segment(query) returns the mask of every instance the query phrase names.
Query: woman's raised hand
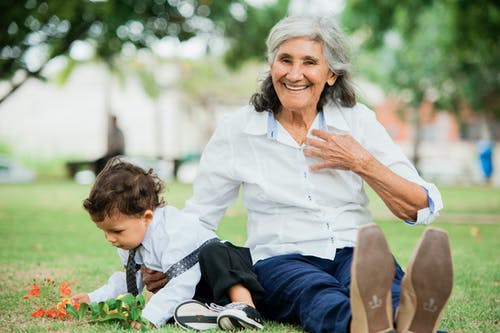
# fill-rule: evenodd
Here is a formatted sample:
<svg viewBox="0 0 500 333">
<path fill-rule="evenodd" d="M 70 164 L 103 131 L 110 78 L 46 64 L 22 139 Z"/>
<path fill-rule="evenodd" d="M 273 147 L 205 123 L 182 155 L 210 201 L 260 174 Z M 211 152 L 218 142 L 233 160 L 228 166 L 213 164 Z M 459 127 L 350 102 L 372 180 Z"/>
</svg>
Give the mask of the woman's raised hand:
<svg viewBox="0 0 500 333">
<path fill-rule="evenodd" d="M 314 129 L 311 133 L 319 139 L 316 139 L 308 137 L 305 142 L 308 147 L 304 149 L 304 155 L 319 159 L 319 162 L 310 166 L 310 170 L 319 170 L 324 168 L 328 168 L 346 170 L 350 170 L 357 173 L 361 171 L 361 168 L 372 159 L 372 155 L 365 149 L 349 134 L 342 135 Z"/>
</svg>

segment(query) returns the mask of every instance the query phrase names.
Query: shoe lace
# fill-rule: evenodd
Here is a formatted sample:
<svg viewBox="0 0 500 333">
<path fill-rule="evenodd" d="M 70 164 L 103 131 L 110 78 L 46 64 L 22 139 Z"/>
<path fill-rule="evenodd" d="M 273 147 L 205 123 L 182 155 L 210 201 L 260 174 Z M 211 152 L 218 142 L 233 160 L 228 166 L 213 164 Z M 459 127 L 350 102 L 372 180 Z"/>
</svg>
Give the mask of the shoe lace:
<svg viewBox="0 0 500 333">
<path fill-rule="evenodd" d="M 225 308 L 224 306 L 219 305 L 215 303 L 211 303 L 206 305 L 208 306 L 210 310 L 214 311 L 219 312 L 223 311 Z"/>
<path fill-rule="evenodd" d="M 212 310 L 218 312 L 220 312 L 227 309 L 234 309 L 241 310 L 248 306 L 246 304 L 242 302 L 232 302 L 234 303 L 230 303 L 224 306 L 219 305 L 215 303 L 212 303 L 208 304 L 208 307 Z"/>
</svg>

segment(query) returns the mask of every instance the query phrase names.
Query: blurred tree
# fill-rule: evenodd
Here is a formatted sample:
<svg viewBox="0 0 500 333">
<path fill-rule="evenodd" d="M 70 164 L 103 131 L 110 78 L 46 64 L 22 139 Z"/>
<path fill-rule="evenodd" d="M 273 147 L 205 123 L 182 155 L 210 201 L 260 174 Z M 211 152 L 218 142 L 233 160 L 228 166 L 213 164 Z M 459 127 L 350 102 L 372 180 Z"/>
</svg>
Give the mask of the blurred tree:
<svg viewBox="0 0 500 333">
<path fill-rule="evenodd" d="M 239 66 L 235 69 L 228 68 L 219 57 L 209 57 L 199 60 L 181 60 L 176 63 L 181 72 L 177 84 L 183 94 L 183 102 L 187 112 L 202 131 L 206 141 L 211 137 L 216 124 L 217 111 L 221 105 L 242 105 L 248 103 L 249 96 L 258 89 L 258 82 L 256 73 L 263 72 L 265 69 L 261 62 L 247 61 Z M 203 113 L 195 112 L 201 109 L 205 111 Z"/>
<path fill-rule="evenodd" d="M 229 48 L 224 57 L 226 63 L 232 68 L 236 68 L 240 66 L 248 60 L 252 59 L 260 61 L 267 61 L 266 46 L 265 41 L 270 30 L 275 24 L 287 14 L 290 0 L 276 0 L 265 6 L 254 7 L 244 3 L 235 5 L 232 10 L 234 19 L 230 20 L 224 20 L 224 26 L 225 36 L 229 43 Z"/>
<path fill-rule="evenodd" d="M 183 41 L 197 35 L 212 36 L 221 36 L 225 31 L 230 41 L 230 46 L 241 48 L 238 52 L 229 52 L 228 58 L 231 64 L 237 64 L 260 53 L 267 31 L 277 17 L 282 17 L 286 12 L 288 0 L 280 0 L 271 2 L 262 7 L 253 7 L 244 0 L 117 0 L 112 1 L 96 0 L 67 1 L 63 0 L 5 0 L 0 2 L 0 28 L 4 33 L 0 34 L 0 80 L 9 82 L 9 87 L 6 92 L 0 99 L 0 104 L 30 78 L 44 79 L 43 70 L 50 61 L 59 56 L 68 55 L 75 46 L 82 42 L 92 47 L 96 59 L 104 61 L 112 70 L 115 65 L 115 59 L 126 49 L 152 48 L 155 42 L 166 36 L 173 36 Z M 68 73 L 76 62 L 72 61 Z M 249 37 L 242 38 L 242 33 Z"/>
<path fill-rule="evenodd" d="M 497 2 L 485 0 L 472 1 L 458 0 L 387 0 L 381 1 L 359 0 L 347 0 L 343 18 L 344 25 L 350 30 L 361 45 L 361 70 L 393 92 L 403 97 L 404 102 L 413 109 L 416 138 L 414 150 L 414 158 L 418 166 L 419 121 L 418 106 L 426 99 L 453 112 L 459 112 L 459 105 L 465 102 L 471 106 L 474 111 L 479 112 L 490 118 L 500 118 L 500 7 Z"/>
</svg>

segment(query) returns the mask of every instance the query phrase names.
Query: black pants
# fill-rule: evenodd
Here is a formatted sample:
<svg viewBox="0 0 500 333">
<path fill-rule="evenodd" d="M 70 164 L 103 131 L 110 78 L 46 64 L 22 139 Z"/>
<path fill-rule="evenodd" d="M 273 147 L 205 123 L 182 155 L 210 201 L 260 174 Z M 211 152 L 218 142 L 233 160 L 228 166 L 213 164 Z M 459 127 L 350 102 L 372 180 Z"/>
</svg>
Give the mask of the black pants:
<svg viewBox="0 0 500 333">
<path fill-rule="evenodd" d="M 194 298 L 202 302 L 207 303 L 213 302 L 220 305 L 225 305 L 231 303 L 228 293 L 228 289 L 232 286 L 237 284 L 241 284 L 247 288 L 252 295 L 254 302 L 258 302 L 264 298 L 264 290 L 258 281 L 256 274 L 252 271 L 252 261 L 250 252 L 248 248 L 235 246 L 229 242 L 214 242 L 206 245 L 200 250 L 199 257 L 199 261 L 202 277 L 197 287 Z"/>
</svg>

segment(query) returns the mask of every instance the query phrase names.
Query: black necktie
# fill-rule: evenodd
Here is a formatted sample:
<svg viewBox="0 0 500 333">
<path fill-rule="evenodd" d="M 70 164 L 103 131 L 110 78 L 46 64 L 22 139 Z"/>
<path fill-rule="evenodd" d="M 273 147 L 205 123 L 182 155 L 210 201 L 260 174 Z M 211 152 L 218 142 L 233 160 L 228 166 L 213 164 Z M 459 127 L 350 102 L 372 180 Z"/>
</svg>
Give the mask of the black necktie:
<svg viewBox="0 0 500 333">
<path fill-rule="evenodd" d="M 129 250 L 129 255 L 126 268 L 126 273 L 127 291 L 135 296 L 137 296 L 138 292 L 137 286 L 136 275 L 137 270 L 136 263 L 134 259 L 136 251 L 138 248 L 137 246 L 136 248 Z"/>
</svg>

